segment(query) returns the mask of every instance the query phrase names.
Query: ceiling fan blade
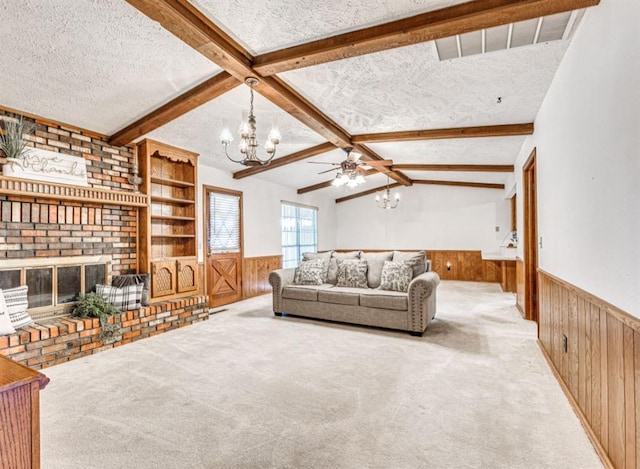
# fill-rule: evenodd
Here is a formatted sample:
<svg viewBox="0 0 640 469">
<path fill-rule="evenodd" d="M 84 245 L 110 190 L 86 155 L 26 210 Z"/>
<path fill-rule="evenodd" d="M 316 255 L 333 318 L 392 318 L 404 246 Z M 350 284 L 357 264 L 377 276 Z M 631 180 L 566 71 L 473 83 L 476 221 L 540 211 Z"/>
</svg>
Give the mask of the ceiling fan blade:
<svg viewBox="0 0 640 469">
<path fill-rule="evenodd" d="M 333 168 L 323 171 L 322 171 L 317 174 L 322 174 L 327 173 L 333 171 L 339 170 L 341 168 Z"/>
<path fill-rule="evenodd" d="M 339 166 L 340 164 L 341 163 L 325 162 L 309 161 L 306 163 L 315 164 L 328 164 L 335 165 Z"/>
<path fill-rule="evenodd" d="M 391 160 L 377 160 L 375 161 L 367 161 L 365 164 L 368 166 L 373 166 L 371 167 L 378 166 L 389 166 L 393 165 L 393 161 Z"/>
<path fill-rule="evenodd" d="M 352 150 L 352 151 L 349 152 L 348 158 L 355 162 L 358 162 L 360 159 L 362 155 L 358 152 Z"/>
</svg>

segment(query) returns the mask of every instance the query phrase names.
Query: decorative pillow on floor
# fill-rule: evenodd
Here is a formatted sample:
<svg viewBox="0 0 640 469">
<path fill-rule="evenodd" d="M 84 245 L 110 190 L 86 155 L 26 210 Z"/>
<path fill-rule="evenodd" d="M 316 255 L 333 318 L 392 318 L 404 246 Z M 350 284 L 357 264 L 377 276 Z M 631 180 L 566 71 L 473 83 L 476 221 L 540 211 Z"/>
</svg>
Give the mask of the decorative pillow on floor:
<svg viewBox="0 0 640 469">
<path fill-rule="evenodd" d="M 16 332 L 11 322 L 4 298 L 3 290 L 0 290 L 0 336 L 12 334 Z"/>
<path fill-rule="evenodd" d="M 125 274 L 123 275 L 117 275 L 113 276 L 112 280 L 111 285 L 115 287 L 122 288 L 127 286 L 139 284 L 143 284 L 143 288 L 141 300 L 141 306 L 148 306 L 150 297 L 149 293 L 150 289 L 150 278 L 149 274 Z"/>
<path fill-rule="evenodd" d="M 355 260 L 360 259 L 361 251 L 354 251 L 350 252 L 341 253 L 333 252 L 330 261 L 327 277 L 327 283 L 334 284 L 334 286 L 337 282 L 338 264 L 336 263 L 340 260 Z"/>
<path fill-rule="evenodd" d="M 303 257 L 302 261 L 319 260 L 324 260 L 325 264 L 323 272 L 323 280 L 322 278 L 323 283 L 327 283 L 327 280 L 330 262 L 333 251 L 326 251 L 328 252 L 319 253 L 309 252 L 303 253 Z"/>
<path fill-rule="evenodd" d="M 323 274 L 325 271 L 325 261 L 318 259 L 316 260 L 303 261 L 296 269 L 293 283 L 297 285 L 319 285 L 323 284 Z"/>
<path fill-rule="evenodd" d="M 383 266 L 385 261 L 391 261 L 394 253 L 390 251 L 388 252 L 382 252 L 362 253 L 361 258 L 367 261 L 368 267 L 367 277 L 368 281 L 368 288 L 378 288 L 380 285 Z"/>
<path fill-rule="evenodd" d="M 337 260 L 338 269 L 337 270 L 337 286 L 345 287 L 368 288 L 367 277 L 367 272 L 368 266 L 366 260 Z"/>
<path fill-rule="evenodd" d="M 381 283 L 379 289 L 393 291 L 406 292 L 413 276 L 413 272 L 412 267 L 403 262 L 397 262 L 385 261 L 381 277 Z"/>
<path fill-rule="evenodd" d="M 424 251 L 408 252 L 394 251 L 392 262 L 403 262 L 406 264 L 411 266 L 413 271 L 413 278 L 425 272 L 426 270 L 426 255 Z"/>
<path fill-rule="evenodd" d="M 27 295 L 28 291 L 28 287 L 27 285 L 3 290 L 4 299 L 12 326 L 16 329 L 30 325 L 34 322 L 27 311 L 28 307 L 28 299 Z"/>
<path fill-rule="evenodd" d="M 106 300 L 120 311 L 137 310 L 141 308 L 141 304 L 142 292 L 145 285 L 142 284 L 131 285 L 121 288 L 99 284 L 96 287 L 96 293 L 106 299 Z"/>
</svg>

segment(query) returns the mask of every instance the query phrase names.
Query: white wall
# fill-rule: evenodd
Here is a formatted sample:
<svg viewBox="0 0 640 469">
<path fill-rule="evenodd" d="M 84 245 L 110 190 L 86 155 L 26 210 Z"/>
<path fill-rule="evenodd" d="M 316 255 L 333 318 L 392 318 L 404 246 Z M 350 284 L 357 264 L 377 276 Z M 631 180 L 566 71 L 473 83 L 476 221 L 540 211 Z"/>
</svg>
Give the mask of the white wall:
<svg viewBox="0 0 640 469">
<path fill-rule="evenodd" d="M 500 190 L 441 186 L 416 186 L 400 189 L 402 198 L 399 206 L 393 210 L 383 210 L 376 207 L 373 196 L 366 196 L 337 204 L 338 227 L 336 239 L 337 249 L 422 249 L 445 250 L 477 250 L 496 251 L 510 228 L 510 202 L 504 199 L 504 192 Z M 500 226 L 500 232 L 495 231 L 496 226 Z"/>
<path fill-rule="evenodd" d="M 244 250 L 244 257 L 255 257 L 282 254 L 280 221 L 281 215 L 281 200 L 305 204 L 318 207 L 319 241 L 319 250 L 333 249 L 335 245 L 335 204 L 333 199 L 322 198 L 312 194 L 297 195 L 296 189 L 283 186 L 259 179 L 259 175 L 234 181 L 231 174 L 211 167 L 200 164 L 198 168 L 199 187 L 198 192 L 198 214 L 202 214 L 203 185 L 215 186 L 243 192 Z M 203 240 L 203 220 L 198 225 L 198 258 L 201 263 L 204 259 Z"/>
<path fill-rule="evenodd" d="M 537 150 L 538 202 L 539 234 L 543 239 L 543 246 L 539 253 L 540 268 L 613 304 L 635 316 L 640 317 L 640 0 L 602 0 L 601 4 L 588 11 L 579 27 L 535 120 L 535 133 L 526 140 L 516 163 L 518 192 L 522 193 L 521 167 L 535 146 Z M 518 197 L 519 231 L 522 232 L 522 197 Z"/>
</svg>

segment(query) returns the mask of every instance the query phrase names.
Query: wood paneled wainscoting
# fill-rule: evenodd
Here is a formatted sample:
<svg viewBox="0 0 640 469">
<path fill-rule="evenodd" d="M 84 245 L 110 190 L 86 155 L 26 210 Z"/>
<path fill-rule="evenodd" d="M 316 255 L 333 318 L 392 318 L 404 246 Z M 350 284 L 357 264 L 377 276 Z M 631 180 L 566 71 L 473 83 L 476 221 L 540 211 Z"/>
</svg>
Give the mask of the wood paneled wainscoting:
<svg viewBox="0 0 640 469">
<path fill-rule="evenodd" d="M 640 320 L 591 294 L 545 272 L 539 270 L 539 343 L 556 376 L 583 423 L 596 448 L 606 465 L 619 469 L 640 468 Z"/>
<path fill-rule="evenodd" d="M 282 255 L 275 255 L 273 256 L 267 256 L 247 258 L 243 258 L 242 275 L 242 294 L 244 299 L 265 294 L 270 294 L 272 290 L 268 280 L 269 273 L 274 270 L 280 269 L 282 265 Z"/>
</svg>

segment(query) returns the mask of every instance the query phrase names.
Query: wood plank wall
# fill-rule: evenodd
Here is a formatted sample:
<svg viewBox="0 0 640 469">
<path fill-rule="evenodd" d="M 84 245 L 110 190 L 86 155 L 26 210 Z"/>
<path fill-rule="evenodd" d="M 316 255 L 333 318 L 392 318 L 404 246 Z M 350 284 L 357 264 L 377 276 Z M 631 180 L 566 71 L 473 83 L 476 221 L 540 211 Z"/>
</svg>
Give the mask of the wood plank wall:
<svg viewBox="0 0 640 469">
<path fill-rule="evenodd" d="M 282 264 L 282 255 L 275 255 L 273 256 L 267 256 L 247 258 L 243 258 L 242 275 L 242 289 L 243 299 L 265 294 L 270 294 L 272 290 L 268 281 L 269 273 L 274 270 L 280 269 Z"/>
<path fill-rule="evenodd" d="M 516 261 L 516 306 L 520 312 L 523 317 L 525 317 L 525 268 L 524 263 L 522 259 L 518 258 Z"/>
<path fill-rule="evenodd" d="M 547 273 L 539 271 L 539 339 L 541 346 L 579 415 L 603 460 L 617 469 L 627 469 L 640 468 L 640 320 L 593 295 Z M 567 337 L 567 347 L 565 352 L 563 345 L 563 335 Z"/>
<path fill-rule="evenodd" d="M 427 258 L 432 261 L 432 270 L 438 273 L 441 279 L 446 280 L 480 281 L 485 282 L 501 282 L 501 267 L 498 261 L 483 260 L 481 256 L 481 251 L 446 251 L 426 250 Z M 447 261 L 452 267 L 447 271 Z"/>
</svg>

